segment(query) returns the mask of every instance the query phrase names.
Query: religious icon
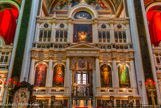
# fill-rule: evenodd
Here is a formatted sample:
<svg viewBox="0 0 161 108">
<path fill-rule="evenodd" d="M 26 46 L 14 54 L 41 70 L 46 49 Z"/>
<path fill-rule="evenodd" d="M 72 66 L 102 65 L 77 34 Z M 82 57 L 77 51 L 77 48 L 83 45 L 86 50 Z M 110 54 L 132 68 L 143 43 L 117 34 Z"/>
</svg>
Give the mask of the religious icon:
<svg viewBox="0 0 161 108">
<path fill-rule="evenodd" d="M 90 42 L 91 44 L 92 40 L 92 25 L 90 24 L 74 24 L 74 30 L 73 34 L 74 32 L 73 37 L 73 42 L 77 43 L 78 42 L 85 41 L 86 42 Z"/>
<path fill-rule="evenodd" d="M 64 66 L 60 64 L 58 65 L 54 68 L 55 72 L 53 73 L 55 73 L 54 78 L 54 85 L 57 86 L 63 86 L 64 82 Z"/>
<path fill-rule="evenodd" d="M 111 70 L 110 66 L 106 65 L 103 65 L 101 68 L 101 76 L 102 82 L 102 86 L 111 86 Z"/>
<path fill-rule="evenodd" d="M 120 65 L 118 69 L 119 70 L 120 80 L 120 84 L 123 85 L 130 85 L 128 84 L 129 82 L 129 74 L 128 76 L 129 72 L 128 67 L 124 65 Z"/>
<path fill-rule="evenodd" d="M 39 64 L 36 68 L 35 82 L 35 86 L 44 87 L 45 85 L 46 80 L 47 66 L 44 64 Z"/>
</svg>

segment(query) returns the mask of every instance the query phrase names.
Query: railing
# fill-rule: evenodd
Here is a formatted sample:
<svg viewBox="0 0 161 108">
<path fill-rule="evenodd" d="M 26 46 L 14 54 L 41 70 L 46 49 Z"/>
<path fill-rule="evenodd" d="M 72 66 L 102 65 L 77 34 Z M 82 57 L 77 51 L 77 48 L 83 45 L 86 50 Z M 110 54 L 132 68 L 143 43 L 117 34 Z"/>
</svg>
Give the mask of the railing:
<svg viewBox="0 0 161 108">
<path fill-rule="evenodd" d="M 91 44 L 91 45 L 99 48 L 103 50 L 105 49 L 108 50 L 109 49 L 110 50 L 114 49 L 113 50 L 117 49 L 117 50 L 121 49 L 119 50 L 124 50 L 133 49 L 133 44 L 131 43 L 123 43 L 109 44 L 93 44 L 95 43 Z M 33 44 L 33 48 L 43 49 L 47 49 L 51 48 L 56 49 L 64 49 L 72 45 L 73 44 L 67 43 L 55 43 L 41 42 L 34 42 Z"/>
<path fill-rule="evenodd" d="M 58 95 L 69 94 L 69 88 L 67 87 L 34 87 L 34 91 L 33 94 L 36 95 L 41 95 L 39 94 L 43 95 L 44 93 L 44 95 L 48 94 L 51 95 L 55 95 L 53 94 Z"/>
<path fill-rule="evenodd" d="M 127 95 L 125 96 L 130 95 L 137 95 L 137 89 L 135 88 L 105 88 L 97 87 L 97 94 L 100 95 L 116 95 L 114 96 L 119 95 L 125 95 L 123 96 Z"/>
</svg>

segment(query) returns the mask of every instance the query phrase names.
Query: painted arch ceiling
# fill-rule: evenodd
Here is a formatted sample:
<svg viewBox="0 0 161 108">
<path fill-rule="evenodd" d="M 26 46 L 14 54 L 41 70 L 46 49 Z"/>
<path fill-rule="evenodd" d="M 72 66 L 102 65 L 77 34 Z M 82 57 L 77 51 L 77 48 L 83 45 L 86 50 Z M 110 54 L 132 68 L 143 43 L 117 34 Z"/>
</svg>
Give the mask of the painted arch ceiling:
<svg viewBox="0 0 161 108">
<path fill-rule="evenodd" d="M 112 5 L 115 9 L 116 11 L 118 9 L 119 5 L 120 5 L 122 0 L 105 0 L 109 3 L 112 3 L 109 5 Z M 58 2 L 58 0 L 45 0 L 46 4 L 46 6 L 49 8 L 53 6 L 50 6 Z"/>
</svg>

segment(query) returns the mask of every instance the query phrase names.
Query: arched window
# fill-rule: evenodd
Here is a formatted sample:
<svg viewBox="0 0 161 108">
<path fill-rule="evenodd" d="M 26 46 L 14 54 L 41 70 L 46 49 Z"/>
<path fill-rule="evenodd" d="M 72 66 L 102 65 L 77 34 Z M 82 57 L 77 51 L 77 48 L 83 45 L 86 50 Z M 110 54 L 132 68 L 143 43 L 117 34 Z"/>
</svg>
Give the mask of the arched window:
<svg viewBox="0 0 161 108">
<path fill-rule="evenodd" d="M 39 42 L 50 42 L 51 38 L 51 24 L 45 23 L 46 24 L 42 24 L 40 28 L 39 38 Z"/>
<path fill-rule="evenodd" d="M 42 63 L 36 66 L 35 78 L 35 82 L 34 86 L 43 87 L 45 87 L 46 81 L 47 68 L 46 64 Z"/>
<path fill-rule="evenodd" d="M 122 64 L 118 66 L 119 79 L 120 87 L 130 87 L 130 83 L 129 74 L 129 69 L 126 65 L 122 65 Z"/>
<path fill-rule="evenodd" d="M 101 75 L 101 86 L 104 87 L 112 87 L 112 78 L 111 67 L 109 65 L 103 64 L 105 65 L 102 65 L 100 69 Z"/>
<path fill-rule="evenodd" d="M 53 86 L 63 87 L 64 85 L 64 75 L 65 67 L 61 64 L 59 64 L 55 66 L 54 69 L 54 78 L 53 76 L 54 81 Z"/>
<path fill-rule="evenodd" d="M 5 45 L 4 39 L 0 36 L 0 47 L 4 45 Z"/>
</svg>

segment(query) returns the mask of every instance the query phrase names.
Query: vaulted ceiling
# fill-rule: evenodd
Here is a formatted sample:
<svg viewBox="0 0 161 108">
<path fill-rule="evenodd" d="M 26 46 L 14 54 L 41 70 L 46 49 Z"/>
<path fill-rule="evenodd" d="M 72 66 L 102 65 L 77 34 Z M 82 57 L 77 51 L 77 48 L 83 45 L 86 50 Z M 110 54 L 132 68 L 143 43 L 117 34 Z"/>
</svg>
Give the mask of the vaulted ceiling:
<svg viewBox="0 0 161 108">
<path fill-rule="evenodd" d="M 114 8 L 114 9 L 116 12 L 118 8 L 119 10 L 119 7 L 121 4 L 123 0 L 106 0 L 109 5 L 113 8 Z M 52 8 L 54 4 L 58 2 L 60 0 L 45 0 L 46 7 L 50 10 L 50 8 Z"/>
</svg>

